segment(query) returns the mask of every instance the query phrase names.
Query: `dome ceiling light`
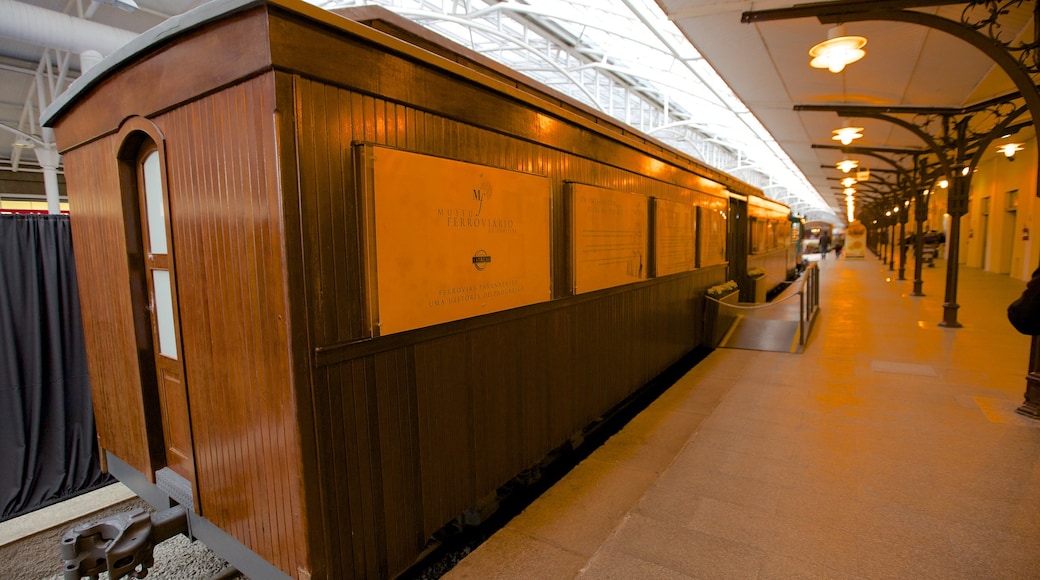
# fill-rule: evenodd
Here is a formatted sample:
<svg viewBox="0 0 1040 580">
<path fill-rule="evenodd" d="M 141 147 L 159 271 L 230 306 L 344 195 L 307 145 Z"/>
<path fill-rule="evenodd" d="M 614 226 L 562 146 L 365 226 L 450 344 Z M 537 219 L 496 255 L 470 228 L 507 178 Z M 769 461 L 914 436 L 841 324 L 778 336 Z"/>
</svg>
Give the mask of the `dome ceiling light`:
<svg viewBox="0 0 1040 580">
<path fill-rule="evenodd" d="M 833 130 L 832 140 L 839 141 L 844 145 L 849 145 L 854 140 L 862 138 L 864 129 L 863 127 L 856 127 L 845 124 L 841 128 Z"/>
<path fill-rule="evenodd" d="M 848 173 L 859 165 L 859 161 L 848 159 L 846 158 L 836 164 L 836 167 L 844 173 Z"/>
<path fill-rule="evenodd" d="M 1005 155 L 1009 160 L 1014 160 L 1015 153 L 1024 149 L 1023 144 L 1019 143 L 1008 143 L 997 147 L 998 151 Z"/>
<path fill-rule="evenodd" d="M 867 38 L 860 36 L 847 36 L 844 24 L 829 28 L 828 39 L 812 47 L 808 53 L 813 57 L 809 65 L 814 68 L 827 69 L 834 73 L 840 73 L 847 65 L 862 59 L 867 52 L 863 49 L 867 42 Z"/>
</svg>

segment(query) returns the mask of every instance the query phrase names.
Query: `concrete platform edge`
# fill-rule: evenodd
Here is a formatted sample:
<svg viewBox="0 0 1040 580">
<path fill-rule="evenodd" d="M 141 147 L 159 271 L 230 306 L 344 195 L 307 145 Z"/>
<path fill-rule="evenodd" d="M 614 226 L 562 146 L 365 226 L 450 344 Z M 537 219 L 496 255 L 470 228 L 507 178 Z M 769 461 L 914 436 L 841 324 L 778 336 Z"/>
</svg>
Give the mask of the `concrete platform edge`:
<svg viewBox="0 0 1040 580">
<path fill-rule="evenodd" d="M 0 523 L 0 548 L 15 542 L 60 526 L 66 526 L 71 521 L 87 517 L 92 514 L 136 497 L 134 493 L 123 484 L 117 482 L 105 487 Z"/>
</svg>

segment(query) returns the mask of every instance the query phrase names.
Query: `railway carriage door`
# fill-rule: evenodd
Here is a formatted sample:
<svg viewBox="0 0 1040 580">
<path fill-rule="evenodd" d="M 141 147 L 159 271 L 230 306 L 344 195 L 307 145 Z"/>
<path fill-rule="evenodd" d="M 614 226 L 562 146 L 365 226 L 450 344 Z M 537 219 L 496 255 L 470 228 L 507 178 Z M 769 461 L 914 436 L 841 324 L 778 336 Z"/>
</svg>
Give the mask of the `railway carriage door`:
<svg viewBox="0 0 1040 580">
<path fill-rule="evenodd" d="M 174 274 L 174 256 L 169 224 L 168 197 L 165 191 L 159 152 L 154 143 L 144 142 L 136 159 L 137 186 L 140 198 L 140 219 L 144 248 L 144 276 L 148 290 L 147 309 L 151 324 L 152 342 L 159 402 L 161 413 L 166 466 L 195 486 L 195 472 L 189 406 L 181 348 L 176 278 Z"/>
</svg>

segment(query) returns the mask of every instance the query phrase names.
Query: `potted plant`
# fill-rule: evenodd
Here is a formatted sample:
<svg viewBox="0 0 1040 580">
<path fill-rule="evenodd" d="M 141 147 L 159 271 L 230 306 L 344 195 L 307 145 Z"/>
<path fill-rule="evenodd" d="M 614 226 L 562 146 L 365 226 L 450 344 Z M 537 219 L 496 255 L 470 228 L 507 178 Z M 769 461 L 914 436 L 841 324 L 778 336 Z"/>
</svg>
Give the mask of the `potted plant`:
<svg viewBox="0 0 1040 580">
<path fill-rule="evenodd" d="M 730 296 L 739 290 L 737 283 L 732 280 L 728 280 L 727 282 L 709 287 L 706 291 L 706 296 L 721 301 L 725 298 Z"/>
</svg>

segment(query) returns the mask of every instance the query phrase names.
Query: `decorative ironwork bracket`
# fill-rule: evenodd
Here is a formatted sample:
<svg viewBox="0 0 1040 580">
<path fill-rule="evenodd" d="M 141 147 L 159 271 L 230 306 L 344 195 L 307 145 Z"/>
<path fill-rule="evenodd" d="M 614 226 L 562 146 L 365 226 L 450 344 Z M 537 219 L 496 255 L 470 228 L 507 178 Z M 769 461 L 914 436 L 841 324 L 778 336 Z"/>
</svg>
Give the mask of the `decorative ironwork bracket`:
<svg viewBox="0 0 1040 580">
<path fill-rule="evenodd" d="M 1040 72 L 1040 35 L 1034 33 L 1034 42 L 1013 44 L 1000 36 L 1000 18 L 1008 13 L 1012 7 L 1020 6 L 1029 1 L 1034 1 L 1034 24 L 1040 31 L 1040 3 L 1035 0 L 987 0 L 966 2 L 925 0 L 854 0 L 821 2 L 777 9 L 743 12 L 741 21 L 747 23 L 810 17 L 815 17 L 823 24 L 834 24 L 861 21 L 889 21 L 910 23 L 941 31 L 963 40 L 983 52 L 1009 76 L 1025 103 L 1024 109 L 1031 113 L 1033 126 L 1040 136 L 1040 90 L 1032 79 L 1033 74 Z M 946 5 L 965 5 L 959 22 L 932 14 L 911 10 L 915 8 Z"/>
<path fill-rule="evenodd" d="M 1019 130 L 1024 124 L 1015 125 L 1011 124 L 1026 111 L 1025 107 L 1017 107 L 1012 103 L 1021 96 L 1017 93 L 963 108 L 902 107 L 890 106 L 808 105 L 795 105 L 794 111 L 810 111 L 833 112 L 842 117 L 872 118 L 894 124 L 912 133 L 922 141 L 941 166 L 947 179 L 952 179 L 955 168 L 967 165 L 973 169 L 981 159 L 981 155 L 993 140 L 1008 132 Z M 909 120 L 895 115 L 912 115 Z"/>
</svg>

